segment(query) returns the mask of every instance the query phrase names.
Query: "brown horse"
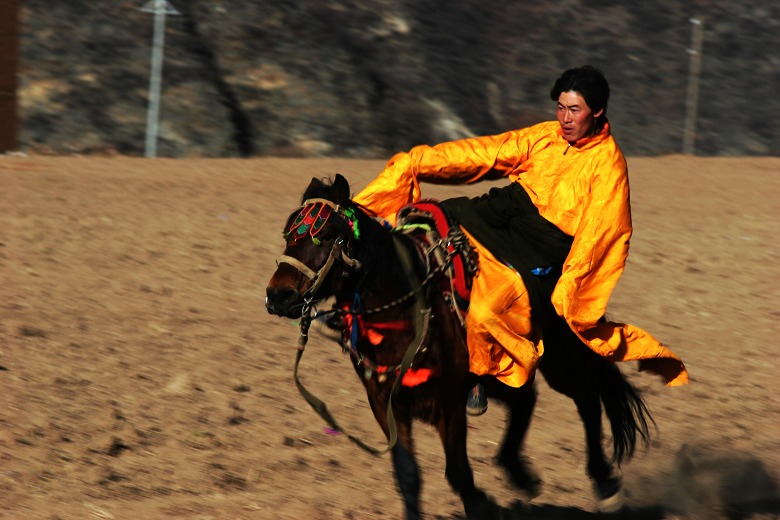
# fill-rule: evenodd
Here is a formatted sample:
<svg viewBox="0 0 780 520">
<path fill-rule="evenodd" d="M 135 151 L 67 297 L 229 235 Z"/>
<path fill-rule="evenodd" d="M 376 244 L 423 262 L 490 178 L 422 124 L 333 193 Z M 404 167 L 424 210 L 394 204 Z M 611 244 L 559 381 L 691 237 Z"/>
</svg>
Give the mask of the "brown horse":
<svg viewBox="0 0 780 520">
<path fill-rule="evenodd" d="M 413 236 L 385 226 L 351 201 L 349 183 L 339 173 L 331 183 L 313 179 L 303 195 L 301 207 L 292 213 L 285 226 L 286 247 L 267 288 L 266 306 L 269 313 L 301 320 L 302 346 L 317 302 L 334 297 L 334 308 L 318 314 L 342 332 L 342 345 L 350 352 L 354 368 L 363 383 L 374 416 L 387 437 L 396 479 L 405 504 L 406 519 L 419 519 L 420 472 L 414 456 L 412 426 L 414 418 L 437 428 L 446 456 L 445 475 L 453 490 L 461 496 L 468 519 L 497 518 L 501 510 L 475 485 L 467 454 L 466 395 L 475 380 L 469 373 L 469 359 L 462 323 L 447 274 L 453 251 L 441 250 L 438 263 L 430 259 L 431 251 L 443 247 L 447 240 L 421 247 Z M 573 399 L 585 427 L 588 458 L 587 469 L 604 510 L 621 508 L 621 484 L 602 450 L 602 402 L 612 429 L 614 464 L 631 458 L 639 437 L 647 443 L 650 415 L 637 390 L 625 379 L 615 365 L 594 353 L 573 334 L 559 327 L 544 331 L 545 353 L 538 368 L 552 388 Z M 497 459 L 515 486 L 532 497 L 538 494 L 540 481 L 519 453 L 537 400 L 532 383 L 513 389 L 488 376 L 482 380 L 490 397 L 502 400 L 508 405 L 507 426 Z M 325 406 L 298 383 L 296 360 L 295 378 L 305 398 L 333 426 L 339 427 L 328 414 Z M 360 445 L 372 450 L 351 436 Z"/>
</svg>

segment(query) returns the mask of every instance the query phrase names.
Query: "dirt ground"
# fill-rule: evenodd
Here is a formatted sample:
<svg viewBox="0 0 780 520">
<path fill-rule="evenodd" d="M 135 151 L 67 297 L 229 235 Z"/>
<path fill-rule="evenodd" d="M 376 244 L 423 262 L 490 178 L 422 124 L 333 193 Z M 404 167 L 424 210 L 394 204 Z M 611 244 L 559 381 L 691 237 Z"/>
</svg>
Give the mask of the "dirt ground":
<svg viewBox="0 0 780 520">
<path fill-rule="evenodd" d="M 266 314 L 263 293 L 282 248 L 281 226 L 311 178 L 343 173 L 357 192 L 381 169 L 382 161 L 278 159 L 224 160 L 0 156 L 0 519 L 400 519 L 402 505 L 394 486 L 389 457 L 373 457 L 331 431 L 300 397 L 291 380 L 297 329 L 293 323 Z M 686 387 L 668 388 L 630 363 L 620 367 L 643 392 L 658 426 L 653 444 L 622 468 L 633 519 L 715 518 L 730 507 L 733 518 L 780 519 L 775 479 L 780 478 L 780 403 L 777 340 L 780 320 L 780 158 L 697 158 L 673 156 L 659 158 L 629 158 L 635 230 L 628 267 L 609 305 L 612 318 L 642 326 L 671 347 L 687 363 L 693 381 Z M 507 518 L 594 519 L 595 503 L 583 465 L 583 431 L 572 402 L 539 383 L 540 398 L 525 450 L 545 481 L 542 495 L 527 504 L 509 487 L 492 460 L 503 431 L 504 411 L 497 403 L 482 417 L 470 419 L 469 448 L 477 482 L 507 509 Z M 344 426 L 378 446 L 384 441 L 346 358 L 335 344 L 314 333 L 302 362 L 302 377 Z M 429 518 L 462 519 L 461 504 L 445 483 L 443 454 L 432 428 L 417 426 L 417 453 L 423 473 L 423 506 Z M 488 185 L 463 188 L 424 187 L 426 197 L 482 193 Z"/>
</svg>

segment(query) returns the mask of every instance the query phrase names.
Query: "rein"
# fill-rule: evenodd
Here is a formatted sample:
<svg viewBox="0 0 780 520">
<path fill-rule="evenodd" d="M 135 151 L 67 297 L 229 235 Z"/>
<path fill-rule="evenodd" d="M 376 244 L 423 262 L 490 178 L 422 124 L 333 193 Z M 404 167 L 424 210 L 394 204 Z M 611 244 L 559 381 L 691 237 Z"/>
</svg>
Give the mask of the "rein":
<svg viewBox="0 0 780 520">
<path fill-rule="evenodd" d="M 409 252 L 403 245 L 398 237 L 394 236 L 394 246 L 413 288 L 408 294 L 379 308 L 364 312 L 364 314 L 379 312 L 400 304 L 415 296 L 412 319 L 415 333 L 415 337 L 407 349 L 398 368 L 398 372 L 390 392 L 387 406 L 388 444 L 381 450 L 367 444 L 341 427 L 333 417 L 324 402 L 307 390 L 301 382 L 298 374 L 300 361 L 308 339 L 308 332 L 312 319 L 311 312 L 314 293 L 311 289 L 307 292 L 309 298 L 305 300 L 301 318 L 299 344 L 296 354 L 293 377 L 298 391 L 310 405 L 332 429 L 346 435 L 352 442 L 373 455 L 378 456 L 391 450 L 397 442 L 398 433 L 392 405 L 393 397 L 398 393 L 404 376 L 411 366 L 416 354 L 424 350 L 424 343 L 427 336 L 431 312 L 431 308 L 426 308 L 423 295 L 423 288 L 434 275 L 430 273 L 422 283 L 418 282 L 414 270 L 414 262 Z M 332 249 L 329 263 L 334 255 Z"/>
</svg>

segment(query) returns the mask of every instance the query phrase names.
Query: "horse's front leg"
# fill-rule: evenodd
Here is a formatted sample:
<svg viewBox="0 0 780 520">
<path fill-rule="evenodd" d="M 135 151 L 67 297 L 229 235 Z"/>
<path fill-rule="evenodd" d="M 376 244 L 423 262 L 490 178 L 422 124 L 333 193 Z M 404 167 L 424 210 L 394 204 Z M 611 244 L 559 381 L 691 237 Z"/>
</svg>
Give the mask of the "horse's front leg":
<svg viewBox="0 0 780 520">
<path fill-rule="evenodd" d="M 391 451 L 392 461 L 395 479 L 404 502 L 405 520 L 417 520 L 421 518 L 419 497 L 421 486 L 421 474 L 415 458 L 412 434 L 412 420 L 407 410 L 394 405 L 395 425 L 397 432 L 397 440 Z M 387 420 L 387 404 L 376 398 L 377 391 L 371 392 L 371 385 L 367 385 L 370 405 L 375 418 L 385 434 L 386 438 L 390 439 L 390 430 Z"/>
<path fill-rule="evenodd" d="M 402 434 L 402 429 L 399 424 L 399 440 L 392 449 L 392 457 L 395 479 L 404 502 L 406 520 L 416 520 L 420 518 L 420 508 L 419 499 L 421 484 L 420 470 L 414 455 L 412 439 L 409 430 L 407 434 Z"/>
<path fill-rule="evenodd" d="M 459 494 L 463 502 L 466 515 L 468 519 L 486 519 L 497 518 L 499 514 L 498 506 L 492 502 L 484 492 L 475 486 L 472 469 L 468 460 L 467 447 L 467 426 L 464 391 L 450 392 L 450 395 L 463 395 L 464 399 L 456 399 L 448 404 L 444 403 L 442 409 L 441 418 L 436 426 L 445 451 L 446 463 L 445 475 L 453 490 Z"/>
</svg>

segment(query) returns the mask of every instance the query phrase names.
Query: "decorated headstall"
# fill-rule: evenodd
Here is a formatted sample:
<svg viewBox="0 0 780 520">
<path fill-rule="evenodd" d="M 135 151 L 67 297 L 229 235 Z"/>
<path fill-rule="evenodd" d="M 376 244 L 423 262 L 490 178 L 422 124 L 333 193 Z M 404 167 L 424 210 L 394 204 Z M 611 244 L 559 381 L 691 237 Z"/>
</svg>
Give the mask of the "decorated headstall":
<svg viewBox="0 0 780 520">
<path fill-rule="evenodd" d="M 285 234 L 285 239 L 291 239 L 296 241 L 306 236 L 307 234 L 311 236 L 315 245 L 320 245 L 320 241 L 316 236 L 321 232 L 329 218 L 333 215 L 334 211 L 344 218 L 354 237 L 359 240 L 360 236 L 357 219 L 354 208 L 346 208 L 336 204 L 326 199 L 309 199 L 304 202 L 302 207 L 298 214 Z"/>
<path fill-rule="evenodd" d="M 315 198 L 304 201 L 299 212 L 292 220 L 290 227 L 284 233 L 285 240 L 295 242 L 309 236 L 316 246 L 320 246 L 323 242 L 319 236 L 329 219 L 334 215 L 342 219 L 348 228 L 352 238 L 359 239 L 360 235 L 357 216 L 354 208 L 344 207 L 326 199 Z M 349 238 L 341 234 L 334 242 L 326 263 L 316 272 L 297 259 L 287 255 L 283 255 L 279 258 L 278 263 L 288 263 L 314 282 L 308 293 L 314 295 L 332 266 L 335 260 L 339 259 L 351 268 L 360 269 L 360 261 L 349 257 Z"/>
</svg>

